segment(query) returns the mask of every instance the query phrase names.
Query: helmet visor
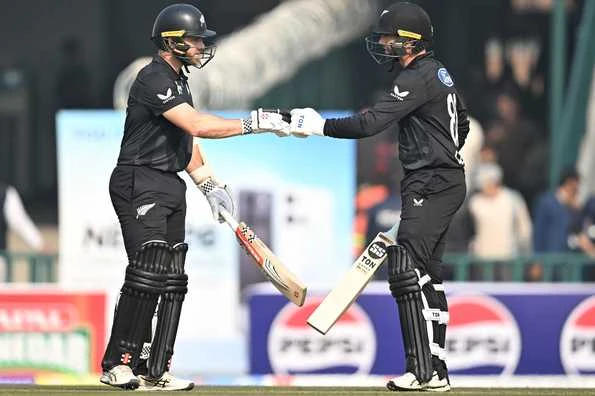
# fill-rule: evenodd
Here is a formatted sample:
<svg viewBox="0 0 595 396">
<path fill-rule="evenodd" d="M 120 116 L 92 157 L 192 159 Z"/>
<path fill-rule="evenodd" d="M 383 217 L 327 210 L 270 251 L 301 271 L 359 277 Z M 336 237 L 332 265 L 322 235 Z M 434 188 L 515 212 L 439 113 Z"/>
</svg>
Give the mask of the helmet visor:
<svg viewBox="0 0 595 396">
<path fill-rule="evenodd" d="M 204 48 L 196 55 L 190 58 L 191 65 L 196 67 L 200 69 L 206 65 L 209 61 L 213 59 L 216 51 L 216 45 L 209 45 Z"/>
<path fill-rule="evenodd" d="M 215 56 L 216 46 L 212 40 L 208 40 L 197 36 L 189 36 L 184 39 L 180 38 L 173 38 L 166 42 L 166 50 L 170 51 L 177 58 L 186 66 L 194 66 L 198 68 L 202 68 Z"/>
<path fill-rule="evenodd" d="M 366 48 L 370 56 L 379 64 L 383 64 L 393 60 L 396 60 L 406 54 L 405 48 L 410 40 L 399 37 L 393 37 L 390 41 L 382 42 L 380 40 L 386 34 L 373 33 L 366 37 L 365 38 Z"/>
<path fill-rule="evenodd" d="M 212 60 L 215 54 L 216 50 L 216 45 L 210 45 L 205 47 L 200 50 L 194 55 L 190 56 L 186 50 L 185 55 L 176 55 L 177 58 L 181 60 L 183 64 L 189 66 L 193 66 L 200 69 L 205 66 L 208 62 Z"/>
</svg>

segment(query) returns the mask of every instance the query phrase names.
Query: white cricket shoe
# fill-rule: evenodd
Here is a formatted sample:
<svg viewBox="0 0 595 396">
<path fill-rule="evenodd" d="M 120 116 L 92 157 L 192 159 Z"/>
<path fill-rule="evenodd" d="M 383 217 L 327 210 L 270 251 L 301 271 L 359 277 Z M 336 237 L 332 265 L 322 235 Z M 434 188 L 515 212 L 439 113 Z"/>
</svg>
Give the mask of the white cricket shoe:
<svg viewBox="0 0 595 396">
<path fill-rule="evenodd" d="M 177 391 L 190 390 L 194 388 L 194 382 L 187 380 L 179 379 L 175 377 L 169 372 L 165 372 L 159 379 L 153 379 L 143 375 L 139 375 L 138 378 L 140 381 L 140 385 L 138 388 L 139 391 Z"/>
<path fill-rule="evenodd" d="M 408 372 L 398 377 L 396 377 L 388 381 L 386 385 L 389 390 L 394 391 L 421 391 L 442 392 L 446 392 L 450 390 L 450 385 L 447 378 L 440 379 L 437 372 L 435 370 L 430 380 L 426 383 L 420 383 L 412 372 Z"/>
<path fill-rule="evenodd" d="M 111 386 L 118 387 L 125 389 L 133 390 L 139 387 L 140 382 L 138 378 L 133 373 L 131 368 L 127 365 L 118 365 L 107 371 L 104 371 L 100 378 L 100 382 Z"/>
<path fill-rule="evenodd" d="M 450 384 L 447 377 L 440 379 L 438 373 L 434 370 L 432 377 L 428 382 L 424 384 L 424 391 L 441 392 L 445 392 L 450 391 Z"/>
<path fill-rule="evenodd" d="M 412 372 L 407 372 L 402 375 L 389 380 L 386 385 L 389 390 L 394 391 L 421 391 L 425 389 L 423 387 Z"/>
</svg>

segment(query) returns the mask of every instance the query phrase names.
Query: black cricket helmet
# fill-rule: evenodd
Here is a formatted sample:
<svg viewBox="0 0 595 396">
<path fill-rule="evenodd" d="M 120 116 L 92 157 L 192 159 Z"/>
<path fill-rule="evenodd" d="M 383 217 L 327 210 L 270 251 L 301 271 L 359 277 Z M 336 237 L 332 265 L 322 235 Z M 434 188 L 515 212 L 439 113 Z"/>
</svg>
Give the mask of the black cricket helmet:
<svg viewBox="0 0 595 396">
<path fill-rule="evenodd" d="M 189 4 L 173 4 L 163 9 L 156 18 L 153 26 L 151 39 L 158 48 L 164 51 L 172 52 L 184 65 L 188 66 L 192 65 L 198 68 L 202 67 L 212 59 L 215 53 L 214 37 L 216 36 L 216 32 L 208 29 L 206 23 L 203 13 L 197 8 Z M 199 56 L 188 56 L 187 51 L 192 47 L 184 41 L 184 37 L 197 37 L 202 39 L 205 45 Z"/>
<path fill-rule="evenodd" d="M 424 9 L 417 5 L 409 2 L 398 2 L 393 4 L 382 12 L 376 26 L 370 35 L 365 38 L 367 51 L 376 62 L 380 64 L 397 59 L 406 54 L 405 46 L 412 45 L 414 53 L 420 52 L 424 49 L 430 49 L 433 39 L 433 27 L 429 16 Z M 383 44 L 379 41 L 382 36 L 395 36 L 396 40 L 390 42 L 390 44 Z"/>
</svg>

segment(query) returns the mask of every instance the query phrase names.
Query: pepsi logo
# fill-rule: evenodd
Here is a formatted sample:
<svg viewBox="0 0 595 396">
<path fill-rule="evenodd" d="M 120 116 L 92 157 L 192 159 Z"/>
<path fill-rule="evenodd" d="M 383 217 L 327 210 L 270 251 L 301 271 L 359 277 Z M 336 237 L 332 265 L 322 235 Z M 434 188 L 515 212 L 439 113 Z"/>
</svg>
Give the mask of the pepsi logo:
<svg viewBox="0 0 595 396">
<path fill-rule="evenodd" d="M 274 374 L 318 374 L 331 372 L 352 374 L 357 373 L 366 374 L 370 372 L 376 356 L 376 335 L 370 319 L 364 311 L 355 303 L 341 316 L 330 331 L 324 336 L 307 325 L 306 320 L 321 302 L 323 298 L 311 298 L 301 307 L 288 303 L 278 314 L 272 323 L 267 345 L 270 364 Z"/>
<path fill-rule="evenodd" d="M 507 308 L 497 300 L 491 297 L 482 295 L 460 295 L 449 297 L 449 309 L 450 317 L 445 348 L 447 353 L 447 362 L 450 372 L 460 374 L 513 374 L 518 364 L 521 352 L 521 338 L 518 326 L 514 318 Z"/>
<path fill-rule="evenodd" d="M 580 303 L 570 314 L 563 328 L 560 340 L 560 349 L 562 365 L 568 374 L 595 374 L 595 296 L 591 296 Z"/>
<path fill-rule="evenodd" d="M 78 314 L 75 307 L 70 304 L 14 303 L 2 303 L 0 306 L 0 332 L 4 333 L 19 332 L 66 332 L 72 330 L 76 325 L 78 318 Z"/>
</svg>

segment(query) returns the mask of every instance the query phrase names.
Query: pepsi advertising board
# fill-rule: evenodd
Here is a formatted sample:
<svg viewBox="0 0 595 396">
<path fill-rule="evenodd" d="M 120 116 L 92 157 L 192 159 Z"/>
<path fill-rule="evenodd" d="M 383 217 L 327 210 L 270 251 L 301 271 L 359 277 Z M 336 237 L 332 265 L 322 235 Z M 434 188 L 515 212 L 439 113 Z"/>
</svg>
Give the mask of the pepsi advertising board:
<svg viewBox="0 0 595 396">
<path fill-rule="evenodd" d="M 586 284 L 488 284 L 480 283 L 464 284 L 452 283 L 446 285 L 449 303 L 450 320 L 446 339 L 447 363 L 451 374 L 506 375 L 525 375 L 595 374 L 595 286 Z M 303 307 L 296 307 L 267 285 L 253 288 L 248 299 L 250 320 L 250 349 L 249 364 L 251 374 L 357 374 L 394 375 L 404 371 L 404 356 L 397 307 L 384 282 L 372 282 L 325 336 L 306 325 L 306 320 L 327 293 L 311 293 Z"/>
</svg>

